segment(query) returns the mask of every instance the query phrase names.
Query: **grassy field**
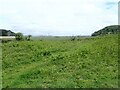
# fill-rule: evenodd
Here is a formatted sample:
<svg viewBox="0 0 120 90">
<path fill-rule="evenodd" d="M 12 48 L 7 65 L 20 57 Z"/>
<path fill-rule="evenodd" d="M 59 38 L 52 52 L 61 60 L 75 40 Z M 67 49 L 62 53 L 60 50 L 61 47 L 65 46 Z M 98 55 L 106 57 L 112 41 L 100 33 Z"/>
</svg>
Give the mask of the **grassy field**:
<svg viewBox="0 0 120 90">
<path fill-rule="evenodd" d="M 118 86 L 118 36 L 116 35 L 106 35 L 108 36 L 104 36 L 93 38 L 89 38 L 72 41 L 68 40 L 57 40 L 53 41 L 49 40 L 45 41 L 29 41 L 13 42 L 5 43 L 1 46 L 2 48 L 2 65 L 3 83 L 3 87 L 6 88 L 117 88 Z"/>
<path fill-rule="evenodd" d="M 0 41 L 0 89 L 2 89 L 2 47 L 1 49 L 2 43 Z"/>
<path fill-rule="evenodd" d="M 75 36 L 61 36 L 63 37 L 59 36 L 34 36 L 30 39 L 33 40 L 38 40 L 39 41 L 46 40 L 44 41 L 49 40 L 53 41 L 60 40 L 70 40 L 70 38 L 75 37 Z M 76 40 L 77 39 L 81 39 L 88 38 L 91 36 L 76 36 Z"/>
</svg>

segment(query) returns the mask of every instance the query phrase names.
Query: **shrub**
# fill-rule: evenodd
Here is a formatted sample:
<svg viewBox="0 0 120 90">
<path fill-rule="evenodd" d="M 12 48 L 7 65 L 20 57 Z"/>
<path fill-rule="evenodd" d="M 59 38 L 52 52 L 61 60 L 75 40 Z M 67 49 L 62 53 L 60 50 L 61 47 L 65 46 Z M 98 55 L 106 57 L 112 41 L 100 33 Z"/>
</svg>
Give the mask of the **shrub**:
<svg viewBox="0 0 120 90">
<path fill-rule="evenodd" d="M 15 36 L 16 40 L 19 41 L 23 40 L 23 34 L 21 33 L 16 33 Z"/>
</svg>

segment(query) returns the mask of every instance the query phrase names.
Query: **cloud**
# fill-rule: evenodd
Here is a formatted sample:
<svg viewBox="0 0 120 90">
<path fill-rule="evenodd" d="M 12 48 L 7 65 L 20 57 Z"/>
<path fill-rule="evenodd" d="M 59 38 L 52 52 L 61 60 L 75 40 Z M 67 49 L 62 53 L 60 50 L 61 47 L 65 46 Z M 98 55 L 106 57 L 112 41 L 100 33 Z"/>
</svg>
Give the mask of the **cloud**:
<svg viewBox="0 0 120 90">
<path fill-rule="evenodd" d="M 18 32 L 19 31 L 25 34 L 42 35 L 40 34 L 49 35 L 47 34 L 56 35 L 89 35 L 95 31 L 100 29 L 108 25 L 117 24 L 118 20 L 118 6 L 117 4 L 118 0 L 0 0 L 0 13 L 1 21 L 0 19 L 1 27 L 2 28 L 10 29 L 16 32 Z"/>
</svg>

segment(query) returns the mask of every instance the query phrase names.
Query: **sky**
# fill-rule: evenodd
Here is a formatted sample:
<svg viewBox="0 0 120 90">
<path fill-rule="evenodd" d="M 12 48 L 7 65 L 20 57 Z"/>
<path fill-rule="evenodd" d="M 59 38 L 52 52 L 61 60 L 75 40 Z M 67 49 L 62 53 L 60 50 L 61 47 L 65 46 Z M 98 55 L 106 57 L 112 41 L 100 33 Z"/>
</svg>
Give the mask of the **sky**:
<svg viewBox="0 0 120 90">
<path fill-rule="evenodd" d="M 90 35 L 94 32 L 99 30 L 107 26 L 112 25 L 117 25 L 118 23 L 118 1 L 120 0 L 0 0 L 0 28 L 2 29 L 6 29 L 11 30 L 15 32 L 20 32 L 26 35 L 30 34 L 34 36 L 43 35 L 51 35 L 60 36 L 79 35 Z"/>
</svg>

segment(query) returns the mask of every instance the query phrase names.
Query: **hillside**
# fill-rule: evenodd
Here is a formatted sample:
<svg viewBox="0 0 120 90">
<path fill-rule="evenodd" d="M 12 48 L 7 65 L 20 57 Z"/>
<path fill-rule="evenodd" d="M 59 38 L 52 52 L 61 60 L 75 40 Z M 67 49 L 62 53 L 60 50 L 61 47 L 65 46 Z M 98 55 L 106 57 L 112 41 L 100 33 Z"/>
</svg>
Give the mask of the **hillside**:
<svg viewBox="0 0 120 90">
<path fill-rule="evenodd" d="M 109 34 L 114 34 L 119 32 L 120 26 L 120 25 L 110 25 L 112 26 L 108 26 L 104 28 L 93 33 L 91 36 L 96 36 Z"/>
<path fill-rule="evenodd" d="M 15 36 L 15 33 L 10 30 L 0 29 L 0 36 Z"/>
<path fill-rule="evenodd" d="M 27 41 L 15 42 L 5 43 L 1 46 L 3 51 L 2 54 L 2 59 L 3 87 L 6 88 L 118 88 L 118 35 L 116 34 L 110 34 L 112 35 L 107 35 L 102 37 L 88 38 L 82 39 L 79 41 L 72 41 L 68 40 L 62 41 L 31 41 Z"/>
</svg>

